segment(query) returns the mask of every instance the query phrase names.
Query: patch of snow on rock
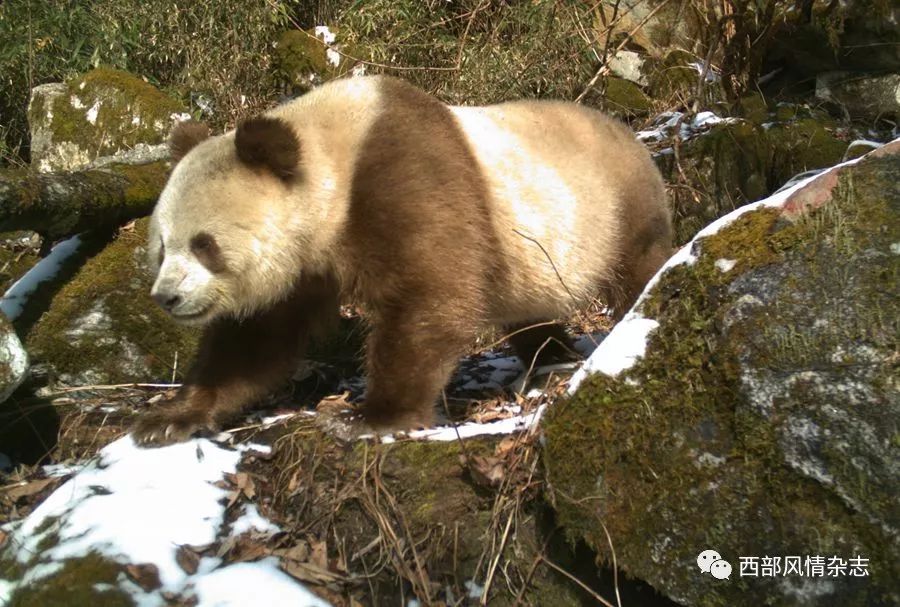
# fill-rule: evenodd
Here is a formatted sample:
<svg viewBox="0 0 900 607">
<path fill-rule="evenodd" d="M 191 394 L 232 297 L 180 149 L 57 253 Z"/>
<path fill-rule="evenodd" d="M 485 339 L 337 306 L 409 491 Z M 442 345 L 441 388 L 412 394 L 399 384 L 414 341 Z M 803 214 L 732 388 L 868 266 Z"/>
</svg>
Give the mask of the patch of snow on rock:
<svg viewBox="0 0 900 607">
<path fill-rule="evenodd" d="M 86 116 L 87 121 L 94 125 L 96 124 L 100 104 L 99 100 L 86 112 Z"/>
<path fill-rule="evenodd" d="M 14 321 L 23 311 L 28 299 L 36 290 L 40 284 L 54 278 L 65 260 L 77 251 L 81 243 L 80 236 L 74 236 L 55 245 L 48 256 L 41 260 L 7 290 L 0 300 L 0 310 L 10 321 Z"/>
<path fill-rule="evenodd" d="M 726 273 L 732 270 L 736 264 L 736 260 L 730 259 L 721 258 L 715 261 L 715 266 L 720 272 Z"/>
<path fill-rule="evenodd" d="M 589 373 L 600 372 L 610 376 L 615 376 L 632 366 L 639 358 L 643 356 L 646 349 L 647 339 L 651 331 L 660 326 L 656 320 L 645 318 L 636 313 L 632 312 L 620 321 L 609 335 L 599 346 L 572 378 L 569 385 L 569 393 L 573 393 Z"/>
</svg>

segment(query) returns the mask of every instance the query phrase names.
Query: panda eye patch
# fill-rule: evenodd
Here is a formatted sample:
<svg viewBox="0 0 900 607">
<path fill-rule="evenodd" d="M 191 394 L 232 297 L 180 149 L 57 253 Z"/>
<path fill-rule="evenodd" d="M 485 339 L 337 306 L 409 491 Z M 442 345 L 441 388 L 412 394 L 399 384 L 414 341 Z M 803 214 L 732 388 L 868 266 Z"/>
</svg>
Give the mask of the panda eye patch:
<svg viewBox="0 0 900 607">
<path fill-rule="evenodd" d="M 190 242 L 190 247 L 192 252 L 197 258 L 210 272 L 217 273 L 225 271 L 226 267 L 219 247 L 214 237 L 206 232 L 200 232 L 193 236 Z"/>
</svg>

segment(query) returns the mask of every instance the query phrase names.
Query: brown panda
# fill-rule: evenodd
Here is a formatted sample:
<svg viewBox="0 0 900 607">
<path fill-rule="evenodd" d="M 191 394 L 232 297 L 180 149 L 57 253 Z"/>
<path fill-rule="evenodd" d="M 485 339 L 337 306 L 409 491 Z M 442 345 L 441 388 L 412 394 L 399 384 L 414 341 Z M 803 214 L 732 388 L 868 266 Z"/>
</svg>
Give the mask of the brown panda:
<svg viewBox="0 0 900 607">
<path fill-rule="evenodd" d="M 135 439 L 144 445 L 182 441 L 198 430 L 211 430 L 288 379 L 308 339 L 336 318 L 342 297 L 362 305 L 371 327 L 366 346 L 368 387 L 361 413 L 369 426 L 385 430 L 430 425 L 436 400 L 462 352 L 485 326 L 515 327 L 565 316 L 600 295 L 622 315 L 671 252 L 671 225 L 661 178 L 647 151 L 623 124 L 571 102 L 521 101 L 485 107 L 452 107 L 400 80 L 386 77 L 362 77 L 333 81 L 293 101 L 242 123 L 235 131 L 211 138 L 203 126 L 186 122 L 173 133 L 171 147 L 176 165 L 152 216 L 149 247 L 152 262 L 159 267 L 151 295 L 177 321 L 206 327 L 197 360 L 174 403 L 144 415 L 135 426 Z M 539 342 L 525 332 L 512 344 L 522 349 Z"/>
</svg>

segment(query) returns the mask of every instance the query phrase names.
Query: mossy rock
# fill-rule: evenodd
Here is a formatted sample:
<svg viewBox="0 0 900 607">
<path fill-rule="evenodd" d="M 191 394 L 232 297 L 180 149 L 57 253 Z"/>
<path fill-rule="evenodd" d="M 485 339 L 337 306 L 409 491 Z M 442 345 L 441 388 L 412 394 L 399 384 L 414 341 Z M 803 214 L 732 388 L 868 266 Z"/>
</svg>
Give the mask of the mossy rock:
<svg viewBox="0 0 900 607">
<path fill-rule="evenodd" d="M 25 341 L 34 360 L 50 364 L 62 382 L 70 384 L 117 383 L 171 380 L 177 361 L 178 379 L 193 357 L 198 337 L 197 330 L 178 326 L 154 304 L 149 296 L 152 280 L 144 261 L 148 221 L 144 219 L 121 231 L 115 240 L 83 266 L 69 283 L 54 295 L 47 311 L 29 332 Z"/>
<path fill-rule="evenodd" d="M 96 553 L 91 552 L 85 556 L 66 560 L 60 569 L 48 577 L 17 588 L 8 599 L 7 607 L 45 607 L 49 606 L 94 607 L 133 607 L 136 603 L 128 593 L 116 586 L 118 579 L 124 576 L 124 567 Z M 0 558 L 0 575 L 7 573 L 3 569 L 4 560 Z"/>
<path fill-rule="evenodd" d="M 604 98 L 604 109 L 615 115 L 627 117 L 645 115 L 651 110 L 651 101 L 639 86 L 633 82 L 617 77 L 607 77 Z"/>
<path fill-rule="evenodd" d="M 283 33 L 276 44 L 274 54 L 274 66 L 277 74 L 297 93 L 305 92 L 315 86 L 349 72 L 353 66 L 353 61 L 339 51 L 348 51 L 342 41 L 340 30 L 320 26 L 303 30 L 290 30 Z"/>
<path fill-rule="evenodd" d="M 0 292 L 5 292 L 20 278 L 40 260 L 39 253 L 41 241 L 40 236 L 33 232 L 23 231 L 0 233 Z"/>
<path fill-rule="evenodd" d="M 42 172 L 71 171 L 83 168 L 99 157 L 110 156 L 144 145 L 163 144 L 175 122 L 188 116 L 183 105 L 137 77 L 122 71 L 99 68 L 63 84 L 56 83 L 34 87 L 28 110 L 28 118 L 31 130 L 31 149 L 32 165 Z"/>
<path fill-rule="evenodd" d="M 695 262 L 670 267 L 640 305 L 639 313 L 660 323 L 649 336 L 645 355 L 619 376 L 590 375 L 571 399 L 551 407 L 543 423 L 546 440 L 543 461 L 559 519 L 572 538 L 585 539 L 601 556 L 685 605 L 886 605 L 898 603 L 900 515 L 895 502 L 900 489 L 900 404 L 896 355 L 900 261 L 896 249 L 900 236 L 900 144 L 817 179 L 777 207 L 762 207 L 745 213 L 713 235 L 694 241 Z M 867 558 L 866 576 L 788 575 L 750 577 L 740 573 L 740 557 L 795 556 Z M 729 581 L 699 573 L 696 557 L 705 549 L 716 549 L 734 568 Z"/>
<path fill-rule="evenodd" d="M 716 125 L 707 132 L 682 144 L 678 160 L 673 153 L 657 155 L 656 160 L 667 182 L 678 183 L 686 179 L 685 187 L 675 187 L 670 190 L 674 219 L 676 243 L 683 244 L 692 238 L 702 227 L 748 202 L 758 200 L 772 193 L 792 177 L 806 171 L 832 166 L 842 160 L 849 144 L 834 135 L 832 120 L 820 114 L 781 122 L 760 123 L 742 119 L 736 119 Z M 809 113 L 798 109 L 794 115 L 799 117 Z M 786 114 L 788 108 L 779 111 Z"/>
</svg>

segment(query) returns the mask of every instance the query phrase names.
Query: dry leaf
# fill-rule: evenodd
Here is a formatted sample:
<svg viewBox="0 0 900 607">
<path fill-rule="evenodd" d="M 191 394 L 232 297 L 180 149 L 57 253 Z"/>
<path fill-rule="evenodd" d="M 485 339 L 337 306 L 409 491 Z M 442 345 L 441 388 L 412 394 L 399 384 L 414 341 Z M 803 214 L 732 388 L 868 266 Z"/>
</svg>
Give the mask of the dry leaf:
<svg viewBox="0 0 900 607">
<path fill-rule="evenodd" d="M 251 500 L 256 496 L 255 484 L 251 476 L 244 472 L 240 472 L 235 475 L 235 483 L 238 490 L 246 497 Z"/>
<path fill-rule="evenodd" d="M 307 561 L 310 556 L 310 548 L 308 543 L 302 540 L 290 548 L 285 548 L 274 550 L 272 554 L 279 557 L 296 561 Z"/>
<path fill-rule="evenodd" d="M 264 545 L 244 535 L 238 537 L 231 555 L 230 562 L 242 562 L 258 560 L 263 557 L 267 556 L 272 552 Z"/>
<path fill-rule="evenodd" d="M 502 458 L 504 456 L 508 453 L 520 442 L 520 438 L 518 436 L 510 435 L 502 439 L 495 448 L 495 456 Z"/>
<path fill-rule="evenodd" d="M 307 562 L 303 563 L 291 560 L 282 562 L 282 569 L 291 576 L 304 582 L 322 585 L 341 581 L 342 577 L 330 571 L 315 564 Z"/>
<path fill-rule="evenodd" d="M 16 485 L 2 489 L 5 496 L 14 502 L 23 497 L 27 497 L 39 493 L 51 484 L 59 482 L 61 478 L 53 477 L 52 478 L 40 479 L 21 484 Z"/>
<path fill-rule="evenodd" d="M 309 561 L 323 569 L 328 569 L 327 546 L 325 541 L 312 540 L 310 542 L 311 552 Z"/>
<path fill-rule="evenodd" d="M 237 542 L 237 538 L 234 536 L 229 536 L 222 543 L 217 550 L 216 555 L 219 558 L 223 558 L 233 550 Z"/>
<path fill-rule="evenodd" d="M 505 468 L 503 462 L 499 459 L 495 457 L 473 456 L 467 460 L 464 458 L 464 465 L 467 465 L 473 480 L 479 484 L 490 487 L 495 487 L 499 485 L 505 477 Z"/>
<path fill-rule="evenodd" d="M 161 585 L 158 568 L 152 563 L 137 564 L 132 564 L 126 565 L 124 569 L 126 574 L 129 578 L 146 592 L 151 592 L 159 588 Z"/>
<path fill-rule="evenodd" d="M 475 413 L 472 417 L 477 423 L 487 423 L 509 418 L 513 415 L 511 412 L 505 410 L 491 409 Z"/>
<path fill-rule="evenodd" d="M 189 575 L 193 575 L 198 569 L 200 558 L 198 554 L 185 545 L 180 545 L 176 551 L 176 563 Z"/>
</svg>

